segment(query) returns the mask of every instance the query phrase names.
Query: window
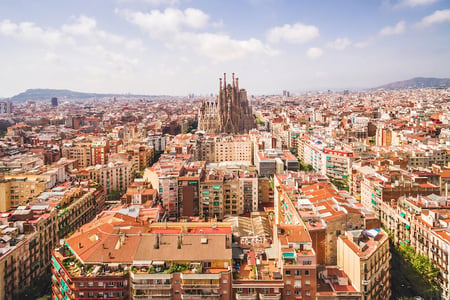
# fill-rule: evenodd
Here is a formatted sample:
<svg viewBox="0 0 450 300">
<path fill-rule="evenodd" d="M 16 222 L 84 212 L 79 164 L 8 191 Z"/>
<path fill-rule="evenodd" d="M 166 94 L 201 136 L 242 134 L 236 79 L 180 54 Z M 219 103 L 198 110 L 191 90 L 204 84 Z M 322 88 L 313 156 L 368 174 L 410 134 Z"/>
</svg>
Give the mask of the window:
<svg viewBox="0 0 450 300">
<path fill-rule="evenodd" d="M 179 284 L 179 280 L 174 280 L 175 285 L 176 284 Z"/>
<path fill-rule="evenodd" d="M 310 291 L 308 290 L 306 291 L 305 292 L 305 296 L 310 296 Z"/>
<path fill-rule="evenodd" d="M 295 290 L 294 293 L 295 296 L 301 296 L 301 290 Z"/>
<path fill-rule="evenodd" d="M 285 285 L 291 285 L 291 281 L 290 280 L 286 280 L 285 283 Z"/>
<path fill-rule="evenodd" d="M 113 298 L 114 296 L 114 292 L 109 292 L 108 295 L 108 297 Z"/>
<path fill-rule="evenodd" d="M 295 276 L 301 276 L 301 270 L 295 270 L 294 273 Z"/>
<path fill-rule="evenodd" d="M 310 280 L 305 280 L 305 285 L 310 285 Z"/>
<path fill-rule="evenodd" d="M 309 276 L 310 275 L 310 271 L 309 270 L 305 270 L 304 274 L 305 276 Z"/>
<path fill-rule="evenodd" d="M 114 286 L 114 282 L 108 282 L 108 284 L 106 284 L 110 287 L 113 287 Z"/>
<path fill-rule="evenodd" d="M 225 279 L 221 282 L 226 283 L 228 282 L 227 279 Z"/>
<path fill-rule="evenodd" d="M 287 290 L 286 292 L 286 296 L 290 296 L 291 295 L 291 291 Z"/>
<path fill-rule="evenodd" d="M 290 270 L 286 270 L 285 273 L 285 274 L 289 276 L 290 274 L 291 276 L 291 271 Z"/>
<path fill-rule="evenodd" d="M 94 293 L 92 292 L 88 292 L 88 296 L 89 298 L 93 298 L 94 297 Z"/>
<path fill-rule="evenodd" d="M 94 283 L 92 282 L 88 282 L 88 286 L 91 287 L 93 287 Z"/>
<path fill-rule="evenodd" d="M 99 287 L 103 286 L 103 282 L 98 282 L 98 286 L 101 286 Z"/>
</svg>

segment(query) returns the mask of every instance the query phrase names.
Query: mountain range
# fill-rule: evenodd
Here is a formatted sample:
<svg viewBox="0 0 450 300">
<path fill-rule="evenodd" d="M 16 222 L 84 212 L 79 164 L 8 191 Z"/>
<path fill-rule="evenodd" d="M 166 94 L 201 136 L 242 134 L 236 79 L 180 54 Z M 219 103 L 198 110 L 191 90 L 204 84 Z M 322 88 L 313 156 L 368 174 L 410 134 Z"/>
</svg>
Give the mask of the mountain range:
<svg viewBox="0 0 450 300">
<path fill-rule="evenodd" d="M 450 78 L 436 78 L 428 77 L 430 78 L 422 77 L 418 77 L 407 80 L 394 82 L 383 85 L 374 89 L 383 89 L 387 90 L 400 89 L 406 89 L 427 88 L 437 88 L 450 87 Z"/>
<path fill-rule="evenodd" d="M 90 93 L 80 92 L 63 89 L 29 89 L 25 91 L 10 98 L 5 100 L 16 102 L 21 102 L 29 100 L 37 101 L 44 100 L 49 100 L 53 97 L 63 100 L 64 99 L 85 99 L 89 98 L 122 97 L 134 98 L 145 97 L 153 97 L 155 96 L 144 95 L 122 94 L 112 94 Z"/>
</svg>

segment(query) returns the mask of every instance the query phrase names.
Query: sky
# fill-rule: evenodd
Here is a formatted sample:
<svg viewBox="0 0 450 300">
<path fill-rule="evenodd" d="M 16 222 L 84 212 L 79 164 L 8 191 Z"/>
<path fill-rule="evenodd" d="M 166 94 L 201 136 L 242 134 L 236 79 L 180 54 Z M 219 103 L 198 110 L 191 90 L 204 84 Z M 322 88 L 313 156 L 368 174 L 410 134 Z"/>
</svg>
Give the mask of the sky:
<svg viewBox="0 0 450 300">
<path fill-rule="evenodd" d="M 364 89 L 395 81 L 419 77 L 450 77 L 450 0 L 207 0 L 0 0 L 0 97 L 10 97 L 31 88 L 49 88 L 102 93 L 124 93 L 183 96 L 192 93 L 199 95 L 217 93 L 220 77 L 235 72 L 241 88 L 246 88 L 249 95 L 280 94 L 284 89 L 293 93 L 316 90 Z"/>
</svg>

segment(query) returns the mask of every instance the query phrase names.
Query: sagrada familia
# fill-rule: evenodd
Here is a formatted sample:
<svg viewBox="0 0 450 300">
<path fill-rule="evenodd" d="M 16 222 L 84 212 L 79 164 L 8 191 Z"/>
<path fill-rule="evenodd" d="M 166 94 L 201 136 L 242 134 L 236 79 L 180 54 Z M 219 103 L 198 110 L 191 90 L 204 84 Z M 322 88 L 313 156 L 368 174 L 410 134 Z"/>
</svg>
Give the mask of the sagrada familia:
<svg viewBox="0 0 450 300">
<path fill-rule="evenodd" d="M 234 78 L 234 73 L 232 73 L 232 83 L 227 85 L 226 78 L 226 73 L 224 73 L 224 79 L 220 78 L 220 83 L 219 94 L 216 101 L 203 101 L 198 114 L 198 130 L 206 132 L 208 134 L 218 134 L 222 133 L 235 134 L 241 134 L 248 133 L 249 130 L 256 127 L 254 116 L 253 116 L 251 107 L 247 98 L 247 93 L 245 89 L 239 89 L 238 78 Z"/>
</svg>

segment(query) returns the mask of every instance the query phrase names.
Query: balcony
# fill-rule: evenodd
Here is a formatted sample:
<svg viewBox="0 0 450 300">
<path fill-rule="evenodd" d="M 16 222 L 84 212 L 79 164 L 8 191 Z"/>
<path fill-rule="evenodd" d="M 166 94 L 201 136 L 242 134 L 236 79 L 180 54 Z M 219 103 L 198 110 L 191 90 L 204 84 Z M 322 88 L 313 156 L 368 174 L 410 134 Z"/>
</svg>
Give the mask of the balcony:
<svg viewBox="0 0 450 300">
<path fill-rule="evenodd" d="M 209 284 L 203 283 L 205 284 L 193 283 L 182 283 L 182 285 L 181 285 L 183 289 L 216 289 L 220 288 L 220 283 L 215 283 Z"/>
<path fill-rule="evenodd" d="M 134 295 L 133 294 L 132 299 L 138 300 L 142 300 L 159 299 L 172 299 L 172 294 L 170 293 L 166 294 L 161 294 L 143 295 Z"/>
<path fill-rule="evenodd" d="M 132 289 L 136 289 L 136 290 L 140 289 L 141 290 L 156 289 L 160 289 L 167 290 L 172 288 L 172 285 L 170 284 L 154 284 L 136 283 L 132 283 L 131 285 Z"/>
<path fill-rule="evenodd" d="M 259 299 L 262 300 L 280 300 L 281 298 L 281 293 L 277 293 L 279 294 L 259 294 Z"/>
<path fill-rule="evenodd" d="M 252 294 L 241 294 L 237 293 L 236 295 L 236 299 L 239 300 L 258 300 L 258 295 L 256 293 Z"/>
<path fill-rule="evenodd" d="M 221 295 L 219 294 L 182 294 L 181 297 L 181 299 L 186 300 L 194 300 L 198 299 L 211 300 L 216 300 L 221 298 Z"/>
</svg>

